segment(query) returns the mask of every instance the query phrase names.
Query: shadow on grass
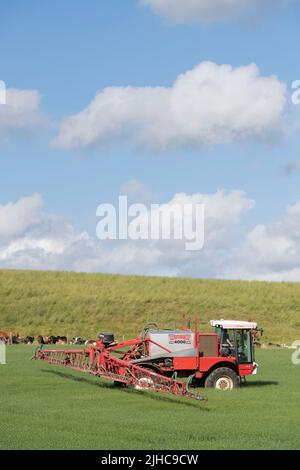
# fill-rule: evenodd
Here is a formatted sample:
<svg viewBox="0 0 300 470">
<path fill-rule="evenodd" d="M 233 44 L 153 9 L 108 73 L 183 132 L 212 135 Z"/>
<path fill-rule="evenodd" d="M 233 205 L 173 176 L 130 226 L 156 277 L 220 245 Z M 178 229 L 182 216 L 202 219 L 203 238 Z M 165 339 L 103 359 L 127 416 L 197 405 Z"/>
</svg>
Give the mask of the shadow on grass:
<svg viewBox="0 0 300 470">
<path fill-rule="evenodd" d="M 280 383 L 277 381 L 250 381 L 242 384 L 242 387 L 261 387 L 266 386 L 277 385 Z"/>
<path fill-rule="evenodd" d="M 44 373 L 52 374 L 59 377 L 77 382 L 83 383 L 98 387 L 112 390 L 117 391 L 121 391 L 124 393 L 132 393 L 162 402 L 170 403 L 196 408 L 202 411 L 210 411 L 207 408 L 199 407 L 199 402 L 190 398 L 189 401 L 182 401 L 189 399 L 185 398 L 181 400 L 174 396 L 173 397 L 164 395 L 163 393 L 154 392 L 145 390 L 136 390 L 132 388 L 126 388 L 125 386 L 117 387 L 112 383 L 102 381 L 96 382 L 89 379 L 89 377 L 78 377 L 68 373 L 60 371 L 54 370 L 42 369 L 41 372 Z"/>
<path fill-rule="evenodd" d="M 104 382 L 95 382 L 89 379 L 89 377 L 81 377 L 66 373 L 61 371 L 53 370 L 42 369 L 41 372 L 51 374 L 60 377 L 64 379 L 68 379 L 76 382 L 85 383 L 98 387 L 102 388 L 113 389 L 115 388 L 113 384 L 112 383 Z"/>
</svg>

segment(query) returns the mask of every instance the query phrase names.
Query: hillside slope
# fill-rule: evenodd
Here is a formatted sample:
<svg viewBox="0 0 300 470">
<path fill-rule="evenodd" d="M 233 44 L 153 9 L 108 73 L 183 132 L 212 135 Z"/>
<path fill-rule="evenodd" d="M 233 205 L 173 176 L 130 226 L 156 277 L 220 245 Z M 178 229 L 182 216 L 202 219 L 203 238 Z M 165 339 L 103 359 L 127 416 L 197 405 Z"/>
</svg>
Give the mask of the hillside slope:
<svg viewBox="0 0 300 470">
<path fill-rule="evenodd" d="M 209 320 L 215 318 L 251 319 L 257 321 L 265 330 L 263 342 L 290 343 L 296 339 L 300 339 L 300 284 L 190 279 L 129 276 L 56 272 L 0 270 L 0 329 L 15 331 L 22 335 L 53 334 L 94 338 L 97 333 L 103 331 L 113 331 L 120 340 L 124 334 L 126 339 L 136 336 L 146 322 L 154 321 L 165 327 L 174 326 L 175 321 L 179 327 L 182 313 L 198 314 L 200 329 L 210 331 Z"/>
</svg>

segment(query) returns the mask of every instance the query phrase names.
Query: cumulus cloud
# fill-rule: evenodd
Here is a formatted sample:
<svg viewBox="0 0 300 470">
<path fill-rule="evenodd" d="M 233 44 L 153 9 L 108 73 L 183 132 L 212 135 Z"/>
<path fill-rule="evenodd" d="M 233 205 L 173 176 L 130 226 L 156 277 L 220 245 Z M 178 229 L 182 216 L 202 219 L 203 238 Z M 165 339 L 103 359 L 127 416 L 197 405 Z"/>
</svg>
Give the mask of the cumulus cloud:
<svg viewBox="0 0 300 470">
<path fill-rule="evenodd" d="M 255 226 L 248 234 L 244 244 L 237 257 L 232 260 L 231 266 L 227 269 L 226 276 L 235 278 L 265 280 L 276 281 L 300 281 L 300 200 L 293 205 L 288 206 L 284 217 L 270 224 L 260 224 Z"/>
<path fill-rule="evenodd" d="M 38 194 L 21 198 L 17 201 L 0 205 L 0 268 L 13 268 L 63 270 L 155 275 L 181 276 L 280 281 L 300 281 L 300 200 L 288 207 L 283 217 L 272 223 L 257 225 L 246 234 L 241 230 L 243 217 L 255 206 L 255 201 L 239 190 L 228 191 L 220 190 L 212 194 L 194 194 L 178 193 L 162 206 L 163 210 L 188 204 L 205 204 L 205 240 L 203 249 L 199 251 L 186 251 L 184 240 L 131 240 L 101 241 L 85 232 L 80 232 L 62 215 L 47 214 L 43 209 L 43 198 Z M 178 214 L 175 209 L 173 222 L 175 226 Z"/>
<path fill-rule="evenodd" d="M 62 270 L 111 272 L 117 273 L 171 275 L 182 275 L 189 272 L 196 276 L 215 276 L 221 268 L 223 256 L 222 252 L 232 244 L 232 235 L 242 216 L 254 206 L 254 201 L 250 199 L 242 191 L 218 191 L 213 194 L 198 194 L 188 195 L 184 193 L 175 194 L 171 200 L 164 204 L 164 208 L 186 204 L 205 203 L 205 242 L 203 250 L 195 252 L 185 251 L 185 242 L 181 240 L 146 240 L 100 241 L 85 232 L 79 232 L 62 216 L 46 214 L 43 210 L 43 201 L 41 195 L 34 195 L 0 206 L 0 267 L 6 268 L 53 269 Z M 176 224 L 176 212 L 174 222 Z"/>
<path fill-rule="evenodd" d="M 46 121 L 45 119 L 40 111 L 40 104 L 41 98 L 39 92 L 35 90 L 6 89 L 6 104 L 0 104 L 0 141 L 5 139 L 14 132 L 25 134 L 31 134 Z"/>
<path fill-rule="evenodd" d="M 99 92 L 84 111 L 66 118 L 62 121 L 59 134 L 53 143 L 55 146 L 67 149 L 103 146 L 122 140 L 132 145 L 161 152 L 185 148 L 200 148 L 204 145 L 212 145 L 230 142 L 247 138 L 268 138 L 279 131 L 282 124 L 282 115 L 287 99 L 287 90 L 285 85 L 274 76 L 262 77 L 256 64 L 234 68 L 229 65 L 220 65 L 210 62 L 202 62 L 193 69 L 177 77 L 172 87 L 109 87 Z"/>
<path fill-rule="evenodd" d="M 177 23 L 211 22 L 212 21 L 226 20 L 239 17 L 242 13 L 250 13 L 260 11 L 262 8 L 269 7 L 275 8 L 276 4 L 281 4 L 286 3 L 286 0 L 141 0 L 142 4 L 150 7 L 157 14 L 170 21 Z"/>
<path fill-rule="evenodd" d="M 163 212 L 173 208 L 177 208 L 174 212 L 174 226 L 178 226 L 181 221 L 179 208 L 186 207 L 190 205 L 194 207 L 200 204 L 204 204 L 204 244 L 202 249 L 198 251 L 190 251 L 186 250 L 186 241 L 172 240 L 165 241 L 165 240 L 155 242 L 152 246 L 154 246 L 156 251 L 156 258 L 154 268 L 160 269 L 165 273 L 176 276 L 207 277 L 221 277 L 227 262 L 228 255 L 235 245 L 240 222 L 243 216 L 255 206 L 255 201 L 247 197 L 243 191 L 236 190 L 230 191 L 219 190 L 215 193 L 209 194 L 195 194 L 189 195 L 185 193 L 176 193 L 171 200 L 160 206 Z M 187 213 L 187 219 L 185 219 L 185 223 L 191 219 L 195 227 L 195 221 L 192 213 Z"/>
<path fill-rule="evenodd" d="M 42 210 L 44 204 L 41 195 L 35 194 L 28 197 L 22 197 L 18 201 L 0 205 L 0 264 L 4 267 L 19 267 L 30 268 L 47 266 L 50 268 L 54 256 L 62 254 L 72 241 L 75 241 L 85 234 L 76 234 L 74 228 L 66 221 L 64 217 L 44 214 Z"/>
<path fill-rule="evenodd" d="M 76 233 L 74 228 L 64 217 L 57 215 L 48 215 L 43 212 L 43 198 L 38 193 L 34 195 L 20 198 L 18 201 L 0 205 L 0 265 L 3 267 L 52 269 L 55 268 L 63 268 L 69 250 L 83 239 L 88 239 L 87 233 Z M 65 258 L 60 260 L 60 257 Z"/>
<path fill-rule="evenodd" d="M 0 205 L 0 238 L 8 238 L 23 235 L 24 232 L 40 221 L 40 216 L 39 211 L 43 204 L 41 196 L 38 194 L 34 194 L 33 196 L 20 198 L 17 202 L 10 202 L 4 205 Z"/>
</svg>

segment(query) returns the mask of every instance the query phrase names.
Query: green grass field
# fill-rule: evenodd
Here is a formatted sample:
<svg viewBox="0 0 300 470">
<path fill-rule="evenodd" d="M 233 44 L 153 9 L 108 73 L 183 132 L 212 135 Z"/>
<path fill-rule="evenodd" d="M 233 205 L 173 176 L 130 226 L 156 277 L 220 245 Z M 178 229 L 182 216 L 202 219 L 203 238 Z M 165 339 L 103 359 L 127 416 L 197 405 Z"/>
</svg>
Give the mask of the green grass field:
<svg viewBox="0 0 300 470">
<path fill-rule="evenodd" d="M 212 390 L 202 390 L 209 400 L 206 404 L 195 401 L 151 392 L 140 392 L 114 388 L 109 382 L 61 367 L 29 360 L 34 350 L 33 346 L 15 345 L 7 347 L 8 365 L 0 365 L 1 400 L 0 411 L 0 449 L 201 449 L 300 449 L 300 367 L 291 363 L 291 351 L 281 350 L 258 350 L 256 359 L 260 363 L 259 374 L 248 379 L 248 384 L 231 392 L 223 392 Z"/>
<path fill-rule="evenodd" d="M 210 330 L 209 320 L 215 318 L 251 319 L 258 321 L 265 331 L 263 342 L 285 343 L 289 344 L 300 337 L 300 283 L 277 283 L 148 277 L 74 273 L 1 270 L 0 275 L 0 329 L 14 331 L 22 335 L 52 334 L 95 338 L 96 334 L 102 331 L 112 331 L 120 340 L 124 334 L 126 339 L 134 337 L 139 333 L 146 322 L 155 321 L 164 327 L 173 326 L 175 321 L 179 327 L 182 313 L 198 314 L 201 331 Z"/>
</svg>

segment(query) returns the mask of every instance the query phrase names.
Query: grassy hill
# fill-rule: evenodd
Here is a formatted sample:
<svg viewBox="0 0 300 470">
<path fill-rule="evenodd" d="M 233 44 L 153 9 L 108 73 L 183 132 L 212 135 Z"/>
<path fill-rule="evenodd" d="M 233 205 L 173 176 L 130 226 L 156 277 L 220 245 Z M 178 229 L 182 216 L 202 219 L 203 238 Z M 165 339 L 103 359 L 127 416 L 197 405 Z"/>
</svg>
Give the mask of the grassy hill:
<svg viewBox="0 0 300 470">
<path fill-rule="evenodd" d="M 200 329 L 210 331 L 209 320 L 215 318 L 255 320 L 264 328 L 263 342 L 290 343 L 296 339 L 300 339 L 300 283 L 276 283 L 170 278 L 55 272 L 0 270 L 0 329 L 15 331 L 22 335 L 53 334 L 94 338 L 97 333 L 103 331 L 113 331 L 118 339 L 135 337 L 146 322 L 154 321 L 165 327 L 174 326 L 175 321 L 179 327 L 182 313 L 198 314 Z"/>
</svg>

